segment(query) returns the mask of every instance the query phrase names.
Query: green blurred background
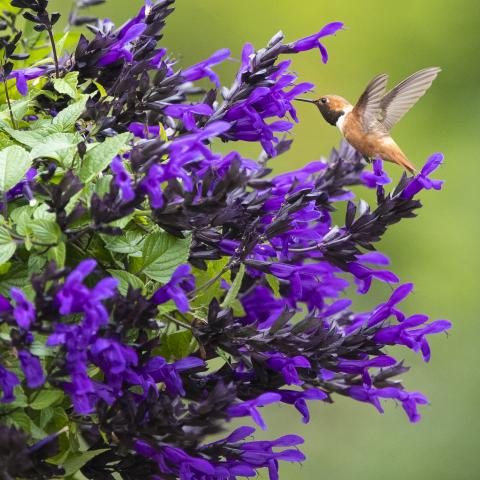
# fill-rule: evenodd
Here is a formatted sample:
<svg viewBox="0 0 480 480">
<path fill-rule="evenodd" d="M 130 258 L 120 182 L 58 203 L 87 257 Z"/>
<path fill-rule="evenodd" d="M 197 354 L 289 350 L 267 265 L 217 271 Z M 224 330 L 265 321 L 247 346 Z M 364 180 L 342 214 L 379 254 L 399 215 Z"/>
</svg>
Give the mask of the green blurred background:
<svg viewBox="0 0 480 480">
<path fill-rule="evenodd" d="M 317 32 L 327 21 L 342 20 L 347 28 L 335 37 L 324 39 L 331 57 L 327 66 L 321 63 L 318 50 L 292 57 L 294 69 L 302 80 L 317 84 L 316 94 L 336 93 L 354 102 L 372 76 L 382 72 L 390 73 L 391 82 L 397 82 L 418 69 L 434 65 L 442 66 L 443 71 L 428 93 L 394 130 L 394 136 L 412 161 L 419 167 L 434 151 L 442 151 L 447 159 L 435 177 L 447 180 L 443 192 L 422 192 L 421 197 L 425 206 L 417 218 L 392 227 L 378 247 L 392 258 L 393 270 L 405 281 L 414 281 L 416 294 L 403 304 L 406 311 L 428 313 L 435 319 L 446 318 L 454 322 L 450 336 L 439 335 L 431 340 L 433 352 L 431 363 L 426 366 L 418 356 L 408 354 L 404 357 L 413 370 L 404 376 L 408 390 L 422 390 L 429 398 L 432 406 L 423 408 L 423 421 L 411 426 L 400 407 L 390 403 L 382 417 L 369 405 L 340 398 L 332 405 L 311 403 L 312 422 L 303 426 L 299 415 L 290 407 L 274 407 L 267 412 L 270 438 L 294 432 L 305 437 L 306 463 L 281 466 L 281 479 L 391 479 L 471 480 L 480 478 L 480 421 L 479 406 L 480 384 L 480 339 L 477 314 L 480 258 L 475 252 L 480 227 L 476 186 L 479 169 L 480 86 L 479 37 L 480 2 L 476 0 L 331 1 L 289 0 L 178 0 L 176 12 L 169 18 L 165 32 L 164 45 L 186 66 L 203 59 L 218 48 L 228 47 L 237 59 L 244 42 L 250 41 L 259 49 L 280 29 L 289 41 Z M 328 153 L 339 141 L 339 131 L 324 122 L 317 111 L 307 104 L 299 104 L 300 123 L 293 132 L 295 140 L 292 151 L 273 162 L 278 172 L 297 168 Z M 111 0 L 96 11 L 120 24 L 143 3 L 139 0 Z M 371 294 L 360 302 L 359 308 L 371 307 L 391 293 L 387 286 L 377 286 Z M 230 62 L 218 69 L 224 84 L 230 84 L 237 64 Z M 54 6 L 65 13 L 70 6 L 67 0 L 52 0 Z M 231 146 L 255 157 L 259 152 L 238 143 Z M 396 181 L 402 173 L 396 166 L 386 166 Z"/>
</svg>

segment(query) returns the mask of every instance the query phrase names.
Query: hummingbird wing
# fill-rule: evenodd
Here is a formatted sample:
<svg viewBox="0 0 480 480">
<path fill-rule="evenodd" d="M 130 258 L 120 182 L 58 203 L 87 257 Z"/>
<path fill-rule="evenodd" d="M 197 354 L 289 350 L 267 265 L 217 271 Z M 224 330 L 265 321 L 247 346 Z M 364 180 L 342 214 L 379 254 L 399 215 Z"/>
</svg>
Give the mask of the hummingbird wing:
<svg viewBox="0 0 480 480">
<path fill-rule="evenodd" d="M 437 67 L 430 67 L 421 70 L 413 74 L 404 80 L 383 97 L 380 103 L 379 114 L 377 118 L 379 122 L 383 125 L 387 132 L 391 130 L 394 125 L 404 116 L 419 99 L 423 96 L 439 73 L 441 69 Z"/>
<path fill-rule="evenodd" d="M 388 82 L 388 74 L 380 74 L 373 78 L 369 83 L 357 102 L 352 113 L 356 114 L 361 119 L 363 127 L 366 133 L 378 126 L 378 114 L 381 108 L 381 102 L 385 95 L 387 80 Z"/>
</svg>

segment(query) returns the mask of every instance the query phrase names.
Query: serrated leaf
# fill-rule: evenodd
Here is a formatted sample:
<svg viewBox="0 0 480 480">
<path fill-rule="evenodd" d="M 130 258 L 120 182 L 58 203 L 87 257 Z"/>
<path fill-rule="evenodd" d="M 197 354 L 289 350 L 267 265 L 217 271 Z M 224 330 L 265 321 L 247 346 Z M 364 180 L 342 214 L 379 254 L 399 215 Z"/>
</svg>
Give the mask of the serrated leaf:
<svg viewBox="0 0 480 480">
<path fill-rule="evenodd" d="M 30 224 L 30 226 L 34 240 L 44 244 L 56 244 L 61 236 L 61 230 L 58 224 L 53 220 L 36 219 L 38 220 L 33 220 Z"/>
<path fill-rule="evenodd" d="M 29 256 L 27 266 L 28 264 L 28 273 L 30 277 L 33 274 L 39 273 L 44 269 L 46 262 L 46 258 L 43 256 L 33 254 Z"/>
<path fill-rule="evenodd" d="M 63 110 L 59 112 L 57 116 L 53 120 L 52 124 L 58 132 L 69 132 L 73 130 L 76 122 L 83 112 L 84 112 L 88 96 L 84 94 L 80 100 L 72 104 Z"/>
<path fill-rule="evenodd" d="M 64 476 L 72 475 L 79 471 L 83 467 L 90 461 L 100 454 L 108 451 L 110 449 L 99 449 L 83 452 L 77 452 L 69 456 L 62 466 L 65 470 Z"/>
<path fill-rule="evenodd" d="M 124 235 L 113 237 L 103 237 L 106 243 L 105 247 L 109 250 L 117 253 L 130 254 L 134 254 L 138 252 L 141 254 L 142 244 L 144 237 L 140 232 L 136 231 L 127 231 Z"/>
<path fill-rule="evenodd" d="M 0 150 L 5 148 L 16 144 L 15 140 L 10 137 L 10 136 L 3 132 L 0 132 Z"/>
<path fill-rule="evenodd" d="M 180 239 L 168 234 L 165 232 L 157 232 L 147 236 L 143 249 L 142 266 L 141 271 L 150 278 L 162 283 L 167 283 L 178 266 L 187 262 L 190 250 L 191 241 L 191 237 Z"/>
<path fill-rule="evenodd" d="M 6 148 L 0 151 L 0 191 L 5 192 L 12 188 L 22 180 L 32 164 L 32 160 L 26 150 L 19 146 L 14 145 Z"/>
<path fill-rule="evenodd" d="M 7 126 L 0 127 L 6 132 L 14 139 L 18 142 L 31 148 L 33 148 L 36 144 L 41 143 L 45 140 L 45 136 L 48 135 L 48 130 L 44 129 L 26 130 L 18 130 L 11 128 Z"/>
<path fill-rule="evenodd" d="M 49 407 L 54 404 L 62 400 L 64 395 L 63 391 L 55 389 L 43 389 L 38 395 L 30 404 L 29 407 L 35 410 L 40 410 Z"/>
<path fill-rule="evenodd" d="M 8 273 L 0 276 L 0 294 L 4 296 L 8 296 L 10 291 L 12 287 L 22 288 L 25 293 L 25 289 L 29 284 L 28 271 L 26 267 L 23 263 L 14 263 L 8 272 Z"/>
<path fill-rule="evenodd" d="M 79 134 L 67 133 L 54 133 L 43 137 L 42 141 L 36 144 L 31 151 L 31 156 L 33 159 L 38 158 L 50 158 L 60 162 L 63 166 L 67 168 L 71 166 L 74 157 L 77 151 L 77 145 L 80 140 Z"/>
<path fill-rule="evenodd" d="M 230 287 L 224 300 L 221 304 L 222 308 L 227 308 L 231 306 L 235 301 L 239 292 L 244 277 L 245 271 L 245 265 L 242 263 L 239 268 L 239 270 L 232 285 Z"/>
<path fill-rule="evenodd" d="M 0 265 L 6 263 L 14 254 L 16 250 L 16 244 L 5 227 L 0 227 Z"/>
<path fill-rule="evenodd" d="M 131 137 L 131 133 L 128 132 L 108 138 L 103 142 L 90 149 L 85 155 L 79 174 L 80 180 L 85 183 L 90 181 L 100 173 L 107 168 L 114 157 L 119 154 L 128 143 Z"/>
<path fill-rule="evenodd" d="M 125 296 L 127 294 L 129 286 L 131 286 L 135 289 L 141 289 L 144 287 L 144 283 L 136 276 L 124 270 L 117 270 L 109 269 L 107 272 L 119 281 L 118 289 L 121 294 Z"/>
<path fill-rule="evenodd" d="M 19 99 L 15 101 L 12 105 L 12 112 L 14 119 L 18 122 L 22 120 L 25 116 L 32 105 L 33 101 L 37 94 L 35 93 L 29 92 L 28 96 Z M 9 118 L 9 114 L 8 116 L 7 118 Z"/>
<path fill-rule="evenodd" d="M 78 78 L 79 72 L 68 72 L 64 77 L 60 78 L 56 78 L 53 83 L 54 88 L 58 93 L 70 96 L 72 98 L 76 98 L 77 94 L 78 94 L 77 90 L 78 84 Z"/>
</svg>

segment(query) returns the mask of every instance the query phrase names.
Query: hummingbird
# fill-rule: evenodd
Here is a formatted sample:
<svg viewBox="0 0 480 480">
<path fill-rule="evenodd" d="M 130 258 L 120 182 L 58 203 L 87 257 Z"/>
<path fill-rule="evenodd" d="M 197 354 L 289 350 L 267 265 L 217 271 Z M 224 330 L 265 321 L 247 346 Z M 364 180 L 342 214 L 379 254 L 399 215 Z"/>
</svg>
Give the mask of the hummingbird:
<svg viewBox="0 0 480 480">
<path fill-rule="evenodd" d="M 364 156 L 368 162 L 379 157 L 384 160 L 398 164 L 414 175 L 417 170 L 390 135 L 390 131 L 394 126 L 416 103 L 426 92 L 441 70 L 437 67 L 430 67 L 418 71 L 404 80 L 386 94 L 386 89 L 388 78 L 388 74 L 379 74 L 371 80 L 354 107 L 345 99 L 337 95 L 325 95 L 316 100 L 298 98 L 297 100 L 315 104 L 326 121 L 330 124 L 338 127 L 346 141 Z"/>
</svg>

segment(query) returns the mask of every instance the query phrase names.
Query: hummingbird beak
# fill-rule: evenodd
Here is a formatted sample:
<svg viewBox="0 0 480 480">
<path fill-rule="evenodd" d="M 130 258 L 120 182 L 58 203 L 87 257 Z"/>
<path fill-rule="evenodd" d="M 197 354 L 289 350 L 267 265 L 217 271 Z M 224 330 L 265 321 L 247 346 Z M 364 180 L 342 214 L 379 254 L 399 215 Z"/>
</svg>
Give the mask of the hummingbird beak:
<svg viewBox="0 0 480 480">
<path fill-rule="evenodd" d="M 300 98 L 296 98 L 293 100 L 298 101 L 310 103 L 315 103 L 315 101 L 310 99 Z"/>
</svg>

